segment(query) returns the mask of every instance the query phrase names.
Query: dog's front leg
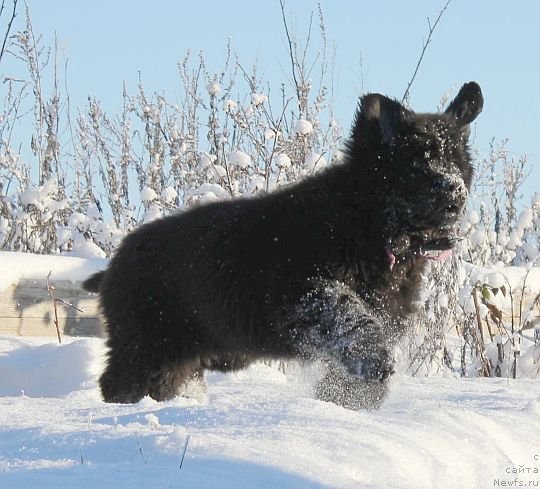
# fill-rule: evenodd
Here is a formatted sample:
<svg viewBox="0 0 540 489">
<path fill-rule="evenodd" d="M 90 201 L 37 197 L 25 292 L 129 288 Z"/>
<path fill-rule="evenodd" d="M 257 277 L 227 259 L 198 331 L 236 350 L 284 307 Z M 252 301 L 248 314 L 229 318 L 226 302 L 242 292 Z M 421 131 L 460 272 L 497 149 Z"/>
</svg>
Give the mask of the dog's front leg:
<svg viewBox="0 0 540 489">
<path fill-rule="evenodd" d="M 393 364 L 389 338 L 385 338 L 385 331 L 382 321 L 371 312 L 367 304 L 349 287 L 339 282 L 324 280 L 315 284 L 312 290 L 303 297 L 296 309 L 292 330 L 299 353 L 306 358 L 321 360 L 326 364 L 327 372 L 316 388 L 317 397 L 352 409 L 365 408 L 378 408 L 382 402 L 387 388 L 387 381 L 393 370 Z"/>
</svg>

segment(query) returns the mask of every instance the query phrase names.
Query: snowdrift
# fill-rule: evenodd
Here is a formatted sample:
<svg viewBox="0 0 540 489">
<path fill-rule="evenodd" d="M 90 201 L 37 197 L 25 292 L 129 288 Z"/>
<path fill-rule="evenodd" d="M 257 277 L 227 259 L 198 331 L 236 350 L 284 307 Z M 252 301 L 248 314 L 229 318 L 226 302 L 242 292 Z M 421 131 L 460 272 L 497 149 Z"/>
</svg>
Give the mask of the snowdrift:
<svg viewBox="0 0 540 489">
<path fill-rule="evenodd" d="M 47 488 L 68 487 L 113 489 L 138 487 L 167 488 L 371 488 L 482 488 L 503 486 L 517 480 L 526 486 L 540 485 L 540 388 L 535 380 L 428 378 L 395 377 L 388 401 L 379 412 L 354 412 L 311 398 L 311 372 L 292 364 L 285 375 L 275 367 L 259 364 L 233 375 L 210 374 L 208 395 L 201 401 L 181 397 L 161 404 L 146 398 L 136 405 L 114 405 L 102 403 L 95 381 L 102 366 L 104 347 L 102 339 L 77 339 L 58 346 L 51 339 L 2 337 L 0 343 L 0 483 L 4 488 Z"/>
</svg>

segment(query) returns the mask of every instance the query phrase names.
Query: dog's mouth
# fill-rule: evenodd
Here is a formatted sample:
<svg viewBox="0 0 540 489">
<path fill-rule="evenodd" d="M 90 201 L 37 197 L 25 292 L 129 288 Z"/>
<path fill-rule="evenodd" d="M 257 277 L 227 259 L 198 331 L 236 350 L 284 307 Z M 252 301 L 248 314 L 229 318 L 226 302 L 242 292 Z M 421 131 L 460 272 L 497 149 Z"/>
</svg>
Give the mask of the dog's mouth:
<svg viewBox="0 0 540 489">
<path fill-rule="evenodd" d="M 448 235 L 450 230 L 430 230 L 412 234 L 392 243 L 386 248 L 386 254 L 390 269 L 391 271 L 395 264 L 401 259 L 411 255 L 424 258 L 424 259 L 434 261 L 444 261 L 451 257 L 453 253 L 453 249 L 460 238 L 454 235 Z"/>
<path fill-rule="evenodd" d="M 431 259 L 442 260 L 448 257 L 452 254 L 452 250 L 460 238 L 456 236 L 450 236 L 440 235 L 436 232 L 430 232 L 430 239 L 424 239 L 428 236 L 425 235 L 421 237 L 411 237 L 411 243 L 410 250 L 417 254 Z"/>
</svg>

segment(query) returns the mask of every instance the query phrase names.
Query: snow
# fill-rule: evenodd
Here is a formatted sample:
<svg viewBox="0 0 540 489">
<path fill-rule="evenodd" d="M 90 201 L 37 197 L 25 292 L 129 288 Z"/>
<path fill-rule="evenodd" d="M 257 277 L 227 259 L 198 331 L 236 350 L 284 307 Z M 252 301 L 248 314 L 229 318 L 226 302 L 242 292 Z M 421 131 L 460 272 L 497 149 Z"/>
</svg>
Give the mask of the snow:
<svg viewBox="0 0 540 489">
<path fill-rule="evenodd" d="M 309 134 L 314 131 L 313 130 L 313 126 L 311 122 L 304 119 L 299 119 L 296 123 L 294 127 L 294 132 L 300 136 L 304 136 Z"/>
<path fill-rule="evenodd" d="M 509 240 L 507 244 L 507 247 L 512 250 L 514 250 L 519 246 L 520 246 L 522 242 L 521 237 L 519 232 L 515 231 L 510 234 Z"/>
<path fill-rule="evenodd" d="M 208 93 L 212 96 L 218 96 L 221 91 L 222 90 L 220 85 L 217 81 L 213 81 L 209 83 L 208 83 L 206 87 Z"/>
<path fill-rule="evenodd" d="M 174 203 L 175 199 L 176 199 L 178 194 L 176 190 L 172 187 L 169 186 L 164 188 L 161 193 L 161 196 L 164 201 L 168 203 Z"/>
<path fill-rule="evenodd" d="M 198 161 L 200 166 L 204 168 L 208 168 L 208 167 L 212 166 L 213 162 L 217 160 L 217 157 L 206 152 L 200 152 L 198 156 Z"/>
<path fill-rule="evenodd" d="M 310 153 L 306 156 L 304 164 L 305 168 L 311 171 L 315 171 L 316 169 L 320 169 L 326 166 L 327 162 L 323 156 L 317 153 Z"/>
<path fill-rule="evenodd" d="M 478 229 L 472 233 L 469 237 L 469 241 L 470 241 L 472 247 L 480 247 L 482 244 L 484 239 L 485 233 L 486 232 L 482 229 Z"/>
<path fill-rule="evenodd" d="M 253 93 L 251 96 L 251 104 L 256 107 L 264 103 L 268 100 L 267 96 L 263 94 Z"/>
<path fill-rule="evenodd" d="M 285 369 L 260 363 L 233 374 L 208 374 L 208 392 L 195 398 L 179 397 L 159 404 L 148 397 L 133 405 L 106 404 L 101 400 L 97 380 L 103 368 L 106 349 L 104 339 L 64 337 L 61 345 L 52 338 L 0 337 L 0 488 L 18 489 L 72 487 L 110 489 L 135 488 L 268 488 L 313 489 L 331 488 L 408 489 L 505 487 L 517 479 L 524 487 L 540 485 L 540 387 L 537 380 L 496 378 L 461 379 L 446 372 L 433 377 L 409 377 L 400 371 L 392 377 L 389 397 L 379 411 L 352 411 L 313 398 L 313 385 L 320 373 L 316 366 L 301 366 L 291 361 Z M 20 278 L 45 277 L 52 269 L 54 279 L 79 280 L 106 266 L 106 260 L 0 252 L 0 288 L 16 283 Z M 525 268 L 503 270 L 510 284 L 524 279 Z M 493 283 L 492 270 L 477 269 L 476 276 L 485 283 Z M 536 287 L 540 282 L 539 268 L 533 268 L 528 275 Z M 459 343 L 451 353 L 458 359 Z M 486 353 L 496 357 L 495 349 Z"/>
<path fill-rule="evenodd" d="M 281 132 L 273 129 L 271 128 L 266 128 L 264 132 L 264 137 L 266 140 L 270 140 L 277 139 L 281 134 Z"/>
<path fill-rule="evenodd" d="M 168 488 L 330 488 L 434 488 L 493 487 L 494 480 L 514 480 L 513 469 L 539 467 L 540 425 L 540 388 L 533 380 L 428 378 L 395 377 L 388 401 L 379 411 L 353 411 L 312 399 L 307 373 L 293 364 L 285 375 L 274 366 L 258 364 L 236 374 L 210 374 L 207 398 L 202 402 L 180 397 L 160 404 L 148 398 L 134 405 L 104 404 L 95 383 L 103 361 L 104 344 L 100 339 L 68 339 L 60 346 L 45 338 L 25 339 L 0 336 L 0 438 L 0 479 L 2 487 L 13 489 L 34 487 L 127 488 L 137 487 Z M 519 480 L 539 480 L 538 474 L 520 473 Z M 179 463 L 189 436 L 182 470 Z"/>
<path fill-rule="evenodd" d="M 503 285 L 508 286 L 513 290 L 520 290 L 525 286 L 534 294 L 540 294 L 540 267 L 531 267 L 533 268 L 510 266 L 488 268 L 470 264 L 465 262 L 464 264 L 466 272 L 471 278 L 471 282 L 482 285 L 486 284 L 494 288 L 499 287 Z"/>
<path fill-rule="evenodd" d="M 142 219 L 144 223 L 152 222 L 153 221 L 162 217 L 163 217 L 162 211 L 160 207 L 154 203 L 150 203 L 144 214 L 143 219 Z"/>
<path fill-rule="evenodd" d="M 22 205 L 25 206 L 32 205 L 42 211 L 46 209 L 53 210 L 54 207 L 59 208 L 66 204 L 66 200 L 60 201 L 55 201 L 51 196 L 58 191 L 58 183 L 52 178 L 45 182 L 42 186 L 35 188 L 28 188 L 20 194 L 20 200 Z"/>
<path fill-rule="evenodd" d="M 504 286 L 507 285 L 507 282 L 504 275 L 500 272 L 499 271 L 495 271 L 488 274 L 486 278 L 487 278 L 486 283 L 492 288 L 499 288 Z"/>
<path fill-rule="evenodd" d="M 238 105 L 236 101 L 229 99 L 227 99 L 223 101 L 223 110 L 228 113 L 232 113 L 232 112 L 236 111 Z"/>
<path fill-rule="evenodd" d="M 520 214 L 518 219 L 517 228 L 518 229 L 522 230 L 532 225 L 533 219 L 533 210 L 531 209 L 524 209 Z"/>
<path fill-rule="evenodd" d="M 26 253 L 0 251 L 0 290 L 4 290 L 13 285 L 16 285 L 20 279 L 45 279 L 50 271 L 52 280 L 61 280 L 82 281 L 93 273 L 106 267 L 106 260 L 97 258 L 91 259 L 86 259 L 69 256 L 55 256 L 37 255 Z"/>
<path fill-rule="evenodd" d="M 38 205 L 40 196 L 40 194 L 37 190 L 31 189 L 27 189 L 20 194 L 20 199 L 21 203 L 23 206 L 32 205 Z"/>
<path fill-rule="evenodd" d="M 200 198 L 199 199 L 201 203 L 206 203 L 213 202 L 226 199 L 229 195 L 225 189 L 217 184 L 208 183 L 204 183 L 195 189 L 190 189 L 187 196 Z"/>
<path fill-rule="evenodd" d="M 69 255 L 84 258 L 105 258 L 106 256 L 105 252 L 97 245 L 93 242 L 87 240 L 79 234 L 76 234 L 73 239 L 72 251 Z"/>
<path fill-rule="evenodd" d="M 222 166 L 215 164 L 211 166 L 212 167 L 219 178 L 225 179 L 227 176 L 227 170 Z"/>
<path fill-rule="evenodd" d="M 230 165 L 234 165 L 240 168 L 246 168 L 250 165 L 251 161 L 250 156 L 243 152 L 238 150 L 239 151 L 234 151 L 230 153 L 227 159 Z"/>
<path fill-rule="evenodd" d="M 529 261 L 531 262 L 535 262 L 535 261 L 540 259 L 540 250 L 535 246 L 529 243 L 523 243 L 522 245 L 522 249 L 523 253 L 527 256 Z"/>
<path fill-rule="evenodd" d="M 291 160 L 290 158 L 287 154 L 283 153 L 279 153 L 281 154 L 277 154 L 274 160 L 276 165 L 280 168 L 285 169 L 290 167 L 291 165 Z"/>
<path fill-rule="evenodd" d="M 145 202 L 149 202 L 154 200 L 158 198 L 157 194 L 154 189 L 151 188 L 147 186 L 145 186 L 141 191 L 140 196 L 142 201 Z"/>
<path fill-rule="evenodd" d="M 43 344 L 35 344 L 35 340 L 19 338 L 0 338 L 0 376 L 2 380 L 0 387 L 0 396 L 57 397 L 63 397 L 74 391 L 84 388 L 88 381 L 88 373 L 97 358 L 97 351 L 103 341 L 90 338 L 69 343 L 65 345 L 47 342 Z M 4 348 L 9 349 L 8 354 L 2 353 Z"/>
</svg>

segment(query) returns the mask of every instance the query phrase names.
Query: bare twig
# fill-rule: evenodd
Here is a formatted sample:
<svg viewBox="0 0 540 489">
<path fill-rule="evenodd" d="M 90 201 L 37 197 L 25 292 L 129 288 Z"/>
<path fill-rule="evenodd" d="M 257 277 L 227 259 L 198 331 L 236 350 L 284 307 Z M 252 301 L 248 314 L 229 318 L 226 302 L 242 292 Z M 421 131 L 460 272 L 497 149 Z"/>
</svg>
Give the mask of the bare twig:
<svg viewBox="0 0 540 489">
<path fill-rule="evenodd" d="M 16 13 L 18 0 L 13 0 L 13 6 L 11 16 L 8 22 L 4 36 L 3 42 L 0 51 L 0 63 L 5 53 L 7 42 L 12 26 L 16 16 Z M 5 5 L 5 0 L 3 0 L 0 9 L 0 17 L 4 11 Z"/>
<path fill-rule="evenodd" d="M 432 39 L 433 34 L 442 17 L 442 16 L 447 9 L 452 0 L 447 0 L 444 6 L 439 13 L 432 26 L 429 18 L 427 19 L 428 23 L 429 30 L 427 39 L 424 44 L 419 58 L 413 74 L 409 82 L 401 101 L 402 104 L 406 102 L 409 97 L 410 89 L 415 79 L 420 67 L 422 62 L 428 46 Z"/>
<path fill-rule="evenodd" d="M 184 460 L 188 445 L 190 439 L 190 435 L 187 435 L 183 448 L 182 455 L 179 468 L 181 471 L 183 464 Z"/>
<path fill-rule="evenodd" d="M 475 308 L 476 319 L 478 327 L 478 331 L 479 331 L 482 344 L 484 343 L 483 330 L 482 322 L 477 294 L 477 289 L 473 288 L 472 294 L 474 306 Z"/>
<path fill-rule="evenodd" d="M 75 306 L 74 304 L 67 302 L 60 298 L 55 298 L 55 302 L 59 302 L 81 313 L 85 312 L 81 309 Z"/>
<path fill-rule="evenodd" d="M 482 321 L 480 313 L 479 303 L 477 295 L 477 289 L 474 287 L 472 293 L 475 310 L 477 324 L 478 328 L 477 331 L 473 331 L 474 338 L 477 345 L 478 353 L 480 358 L 482 369 L 481 374 L 486 377 L 491 377 L 491 364 L 489 360 L 486 355 L 486 351 L 484 338 L 483 331 Z"/>
<path fill-rule="evenodd" d="M 523 330 L 525 326 L 525 319 L 523 311 L 524 307 L 524 302 L 526 293 L 526 289 L 527 281 L 531 272 L 536 264 L 539 260 L 539 258 L 532 261 L 531 266 L 527 269 L 523 279 L 521 290 L 521 294 L 519 304 L 519 319 L 520 329 Z M 528 312 L 532 311 L 534 307 L 535 302 L 538 298 L 539 294 L 532 302 Z M 513 310 L 512 313 L 513 316 Z"/>
<path fill-rule="evenodd" d="M 136 440 L 139 451 L 142 458 L 144 462 L 144 464 L 147 464 L 147 460 L 145 456 L 142 448 L 138 439 Z"/>
<path fill-rule="evenodd" d="M 60 298 L 57 298 L 54 293 L 55 287 L 51 284 L 50 279 L 52 272 L 53 271 L 49 271 L 47 278 L 47 289 L 53 303 L 54 313 L 54 322 L 56 329 L 57 334 L 59 343 L 62 343 L 59 322 L 58 316 L 57 303 L 59 302 L 81 313 L 84 311 L 72 304 Z"/>
<path fill-rule="evenodd" d="M 54 315 L 54 323 L 56 328 L 58 340 L 60 344 L 62 343 L 59 325 L 58 315 L 57 308 L 57 300 L 54 294 L 54 286 L 50 282 L 50 277 L 53 271 L 50 271 L 47 276 L 47 289 L 53 303 Z"/>
<path fill-rule="evenodd" d="M 295 88 L 297 92 L 298 101 L 300 104 L 301 97 L 301 93 L 300 86 L 297 79 L 296 72 L 295 53 L 295 49 L 293 41 L 289 30 L 285 12 L 285 0 L 280 0 L 280 4 L 283 24 L 287 40 L 289 56 L 291 64 L 291 71 L 294 82 Z"/>
</svg>

